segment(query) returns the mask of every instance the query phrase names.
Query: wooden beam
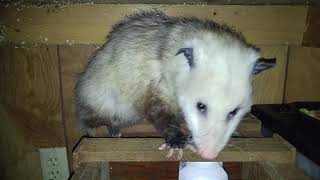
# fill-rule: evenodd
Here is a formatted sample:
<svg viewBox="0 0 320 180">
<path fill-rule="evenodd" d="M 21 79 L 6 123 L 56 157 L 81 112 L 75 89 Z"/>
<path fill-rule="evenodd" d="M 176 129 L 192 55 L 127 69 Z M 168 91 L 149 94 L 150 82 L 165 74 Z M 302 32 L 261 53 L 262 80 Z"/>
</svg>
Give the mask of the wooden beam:
<svg viewBox="0 0 320 180">
<path fill-rule="evenodd" d="M 159 145 L 163 143 L 163 138 L 83 138 L 73 153 L 74 168 L 76 168 L 83 162 L 106 161 L 114 161 L 118 162 L 127 161 L 149 162 L 152 161 L 170 161 L 170 159 L 166 158 L 167 151 L 159 151 L 158 149 Z M 280 138 L 232 138 L 216 160 L 217 161 L 231 162 L 256 161 L 270 161 L 280 163 L 288 163 L 293 161 L 295 156 L 295 151 L 293 147 Z M 186 149 L 182 160 L 193 161 L 205 161 L 196 154 Z"/>
<path fill-rule="evenodd" d="M 290 5 L 257 6 L 233 5 L 154 5 L 115 5 L 99 4 L 93 5 L 83 4 L 85 5 L 42 6 L 44 7 L 30 6 L 14 6 L 12 5 L 0 7 L 0 17 L 2 36 L 2 41 L 25 45 L 42 43 L 49 44 L 101 44 L 105 42 L 105 38 L 114 23 L 121 19 L 125 15 L 130 14 L 139 10 L 156 8 L 161 10 L 169 15 L 178 16 L 193 16 L 214 20 L 221 23 L 225 23 L 235 27 L 241 31 L 247 38 L 251 42 L 258 45 L 277 45 L 290 44 L 301 45 L 304 30 L 308 7 L 301 5 L 294 6 Z"/>
</svg>

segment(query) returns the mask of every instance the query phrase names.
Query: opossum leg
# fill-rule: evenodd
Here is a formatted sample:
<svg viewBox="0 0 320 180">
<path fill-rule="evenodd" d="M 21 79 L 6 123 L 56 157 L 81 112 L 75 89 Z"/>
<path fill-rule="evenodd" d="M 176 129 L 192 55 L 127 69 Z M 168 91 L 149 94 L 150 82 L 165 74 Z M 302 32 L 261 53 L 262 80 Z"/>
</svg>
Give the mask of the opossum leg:
<svg viewBox="0 0 320 180">
<path fill-rule="evenodd" d="M 119 127 L 108 124 L 107 126 L 106 124 L 109 133 L 112 137 L 116 138 L 121 137 L 120 127 L 119 129 Z"/>
<path fill-rule="evenodd" d="M 112 121 L 113 122 L 118 121 L 120 120 L 116 117 L 102 117 L 97 115 L 93 109 L 87 105 L 82 104 L 78 103 L 77 110 L 77 114 L 78 124 L 80 128 L 85 130 L 86 135 L 90 137 L 94 137 L 95 136 L 94 129 L 103 126 L 107 126 L 108 131 L 111 136 L 114 137 L 119 137 L 121 136 L 120 129 L 118 126 L 113 125 Z"/>
<path fill-rule="evenodd" d="M 88 127 L 84 129 L 85 131 L 85 135 L 89 137 L 94 137 L 95 136 L 94 129 L 92 128 L 88 128 Z"/>
<path fill-rule="evenodd" d="M 169 145 L 170 147 L 174 148 L 183 149 L 187 143 L 187 137 L 182 131 L 180 127 L 179 121 L 175 115 L 170 115 L 172 114 L 163 111 L 158 107 L 148 109 L 150 110 L 147 114 L 146 116 L 148 121 L 150 121 L 157 130 L 163 135 L 165 139 L 165 143 Z"/>
<path fill-rule="evenodd" d="M 169 147 L 175 149 L 184 149 L 187 143 L 187 137 L 182 131 L 180 124 L 183 120 L 182 116 L 178 113 L 176 112 L 172 112 L 170 107 L 169 107 L 167 103 L 163 102 L 161 99 L 156 96 L 153 95 L 157 93 L 154 93 L 150 92 L 146 98 L 144 106 L 145 107 L 144 111 L 146 119 L 153 124 L 154 127 L 163 135 L 165 139 L 165 143 Z"/>
</svg>

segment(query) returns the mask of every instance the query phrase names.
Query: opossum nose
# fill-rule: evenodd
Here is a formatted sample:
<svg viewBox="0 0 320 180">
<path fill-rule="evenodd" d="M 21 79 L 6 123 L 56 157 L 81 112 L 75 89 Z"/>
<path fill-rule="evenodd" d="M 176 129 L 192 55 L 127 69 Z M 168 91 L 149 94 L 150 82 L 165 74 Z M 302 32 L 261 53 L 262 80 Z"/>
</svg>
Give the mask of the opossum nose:
<svg viewBox="0 0 320 180">
<path fill-rule="evenodd" d="M 201 157 L 205 159 L 212 160 L 214 160 L 218 155 L 219 154 L 209 150 L 199 150 L 199 152 L 198 152 Z"/>
</svg>

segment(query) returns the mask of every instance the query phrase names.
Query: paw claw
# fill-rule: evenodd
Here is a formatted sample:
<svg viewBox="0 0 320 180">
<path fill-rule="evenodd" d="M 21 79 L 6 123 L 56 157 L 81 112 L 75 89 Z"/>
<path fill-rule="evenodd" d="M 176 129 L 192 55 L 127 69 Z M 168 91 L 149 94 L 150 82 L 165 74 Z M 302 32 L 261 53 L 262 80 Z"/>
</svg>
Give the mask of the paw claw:
<svg viewBox="0 0 320 180">
<path fill-rule="evenodd" d="M 167 145 L 168 144 L 164 143 L 157 149 L 162 150 L 166 149 Z"/>
<path fill-rule="evenodd" d="M 161 145 L 160 146 L 158 149 L 161 150 L 169 149 L 168 154 L 165 156 L 170 159 L 181 160 L 183 156 L 183 150 L 185 149 L 189 149 L 193 152 L 197 152 L 197 151 L 194 145 L 188 144 L 184 147 L 186 148 L 173 148 L 169 145 L 165 143 Z M 176 151 L 177 153 L 177 154 L 175 153 Z"/>
<path fill-rule="evenodd" d="M 174 149 L 170 149 L 166 157 L 168 158 L 172 158 L 172 157 L 174 153 Z"/>
<path fill-rule="evenodd" d="M 112 134 L 110 135 L 114 138 L 119 138 L 123 135 L 120 133 L 116 134 Z"/>
<path fill-rule="evenodd" d="M 180 148 L 178 154 L 177 158 L 178 160 L 182 159 L 183 154 L 183 150 L 181 149 Z"/>
<path fill-rule="evenodd" d="M 196 147 L 193 145 L 189 144 L 185 146 L 187 147 L 184 149 L 190 149 L 192 152 L 196 153 L 197 151 Z"/>
</svg>

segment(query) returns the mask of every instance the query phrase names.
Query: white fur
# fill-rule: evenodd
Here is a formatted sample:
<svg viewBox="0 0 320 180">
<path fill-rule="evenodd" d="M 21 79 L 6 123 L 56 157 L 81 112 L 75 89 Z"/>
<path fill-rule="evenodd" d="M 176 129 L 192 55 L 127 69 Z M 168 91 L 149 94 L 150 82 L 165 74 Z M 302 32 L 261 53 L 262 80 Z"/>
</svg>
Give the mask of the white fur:
<svg viewBox="0 0 320 180">
<path fill-rule="evenodd" d="M 218 154 L 225 145 L 240 121 L 244 114 L 248 112 L 252 103 L 251 98 L 251 75 L 253 64 L 260 56 L 255 50 L 244 46 L 238 41 L 225 38 L 221 38 L 214 34 L 210 33 L 202 33 L 195 37 L 186 41 L 185 44 L 186 47 L 193 47 L 194 53 L 195 67 L 189 70 L 178 69 L 176 84 L 178 102 L 185 116 L 185 119 L 192 133 L 194 142 L 200 151 L 210 153 L 214 156 Z M 198 111 L 196 106 L 197 102 L 201 102 L 207 105 L 208 111 L 206 117 Z M 236 116 L 229 121 L 226 119 L 229 112 L 233 111 L 238 106 L 240 109 Z M 181 62 L 185 62 L 183 55 L 175 57 Z"/>
</svg>

